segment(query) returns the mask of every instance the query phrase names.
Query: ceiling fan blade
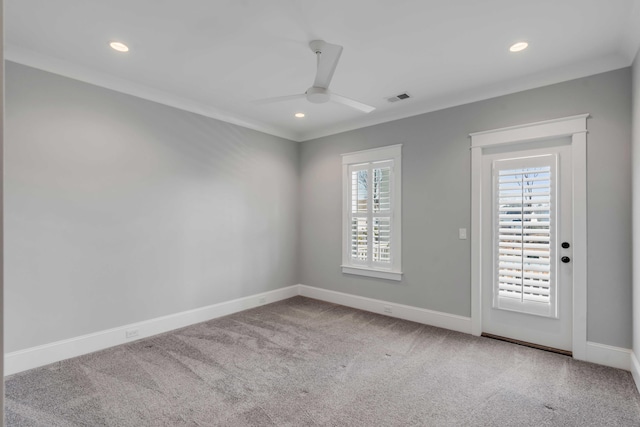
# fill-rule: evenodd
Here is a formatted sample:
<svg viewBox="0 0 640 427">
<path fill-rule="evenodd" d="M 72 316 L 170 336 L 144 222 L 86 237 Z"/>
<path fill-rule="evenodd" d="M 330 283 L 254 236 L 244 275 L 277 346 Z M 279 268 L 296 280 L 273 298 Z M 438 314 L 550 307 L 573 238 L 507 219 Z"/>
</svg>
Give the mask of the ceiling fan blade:
<svg viewBox="0 0 640 427">
<path fill-rule="evenodd" d="M 343 96 L 332 93 L 330 95 L 330 100 L 347 106 L 352 108 L 357 109 L 365 113 L 369 113 L 376 109 L 375 107 L 367 105 L 362 103 Z"/>
<path fill-rule="evenodd" d="M 253 101 L 255 104 L 259 104 L 259 105 L 275 103 L 285 101 L 300 99 L 305 99 L 307 95 L 303 94 L 297 94 L 295 95 L 291 95 L 261 99 Z"/>
<path fill-rule="evenodd" d="M 342 46 L 332 44 L 324 42 L 321 44 L 321 48 L 314 48 L 316 42 L 310 42 L 313 50 L 322 52 L 317 55 L 317 71 L 313 86 L 326 89 L 328 88 L 336 68 L 343 49 Z"/>
</svg>

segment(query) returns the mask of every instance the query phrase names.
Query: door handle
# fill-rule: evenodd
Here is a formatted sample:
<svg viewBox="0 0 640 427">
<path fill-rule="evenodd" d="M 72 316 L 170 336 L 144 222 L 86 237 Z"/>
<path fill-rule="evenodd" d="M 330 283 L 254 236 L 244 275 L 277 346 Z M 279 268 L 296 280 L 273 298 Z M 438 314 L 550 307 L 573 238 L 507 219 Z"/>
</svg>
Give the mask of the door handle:
<svg viewBox="0 0 640 427">
<path fill-rule="evenodd" d="M 564 263 L 568 263 L 570 262 L 570 258 L 567 256 L 563 256 L 561 259 L 562 262 Z"/>
</svg>

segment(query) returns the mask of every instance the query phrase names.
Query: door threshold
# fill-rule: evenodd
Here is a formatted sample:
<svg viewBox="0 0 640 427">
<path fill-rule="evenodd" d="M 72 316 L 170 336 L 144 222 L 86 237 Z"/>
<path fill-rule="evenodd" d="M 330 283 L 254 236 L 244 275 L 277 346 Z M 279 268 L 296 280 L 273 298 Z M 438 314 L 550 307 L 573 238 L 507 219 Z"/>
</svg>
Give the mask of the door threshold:
<svg viewBox="0 0 640 427">
<path fill-rule="evenodd" d="M 495 335 L 486 333 L 482 333 L 481 336 L 488 338 L 507 342 L 519 345 L 533 348 L 541 350 L 559 354 L 567 356 L 572 357 L 572 351 L 564 350 L 523 341 L 505 337 Z"/>
</svg>

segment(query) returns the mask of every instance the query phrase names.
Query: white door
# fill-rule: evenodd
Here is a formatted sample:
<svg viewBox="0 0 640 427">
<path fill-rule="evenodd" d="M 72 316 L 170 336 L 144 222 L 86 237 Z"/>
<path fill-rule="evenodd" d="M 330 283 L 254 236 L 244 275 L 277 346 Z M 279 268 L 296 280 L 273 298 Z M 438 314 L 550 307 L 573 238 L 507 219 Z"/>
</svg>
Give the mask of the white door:
<svg viewBox="0 0 640 427">
<path fill-rule="evenodd" d="M 481 244 L 482 274 L 482 332 L 508 338 L 568 351 L 572 351 L 572 251 L 571 138 L 559 139 L 484 150 L 482 158 L 482 191 L 481 212 L 483 235 Z"/>
</svg>

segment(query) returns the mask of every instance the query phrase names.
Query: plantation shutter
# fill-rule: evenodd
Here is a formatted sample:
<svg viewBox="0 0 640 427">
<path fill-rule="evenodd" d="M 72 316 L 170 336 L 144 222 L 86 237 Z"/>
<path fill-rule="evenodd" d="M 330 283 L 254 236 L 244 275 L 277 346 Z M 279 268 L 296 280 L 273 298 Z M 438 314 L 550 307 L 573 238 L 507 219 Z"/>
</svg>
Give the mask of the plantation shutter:
<svg viewBox="0 0 640 427">
<path fill-rule="evenodd" d="M 369 172 L 367 165 L 357 165 L 350 168 L 351 184 L 351 204 L 350 215 L 351 233 L 350 237 L 351 243 L 351 258 L 354 263 L 366 264 L 369 256 L 369 217 L 368 212 L 369 194 L 368 190 Z"/>
<path fill-rule="evenodd" d="M 494 307 L 556 317 L 556 311 L 555 247 L 555 210 L 556 206 L 555 175 L 555 156 L 541 156 L 531 158 L 497 161 L 494 165 L 494 192 L 495 208 L 494 212 L 495 272 Z"/>
<path fill-rule="evenodd" d="M 375 267 L 390 268 L 392 260 L 391 251 L 393 206 L 392 183 L 393 161 L 381 161 L 354 165 L 349 165 L 350 187 L 350 207 L 349 211 L 350 233 L 350 255 L 352 263 Z"/>
</svg>

